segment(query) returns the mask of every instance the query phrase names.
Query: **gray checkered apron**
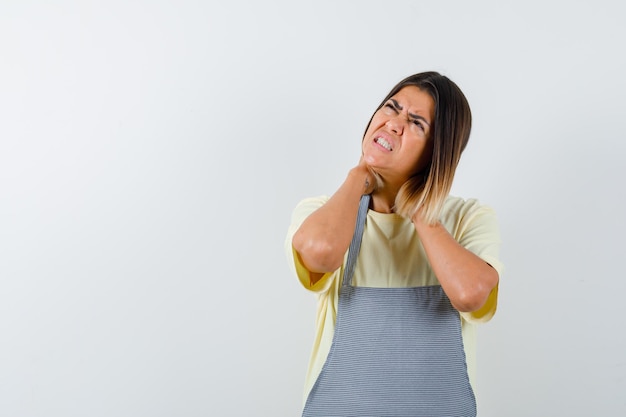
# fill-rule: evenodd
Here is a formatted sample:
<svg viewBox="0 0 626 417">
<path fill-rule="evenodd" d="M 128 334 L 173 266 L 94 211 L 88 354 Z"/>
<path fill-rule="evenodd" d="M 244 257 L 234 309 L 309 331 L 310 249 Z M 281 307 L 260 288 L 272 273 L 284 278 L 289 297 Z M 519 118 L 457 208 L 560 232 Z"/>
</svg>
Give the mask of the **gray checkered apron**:
<svg viewBox="0 0 626 417">
<path fill-rule="evenodd" d="M 303 417 L 364 416 L 425 416 L 429 417 L 476 416 L 476 402 L 468 377 L 461 332 L 459 313 L 453 307 L 440 285 L 404 288 L 381 288 L 352 286 L 352 279 L 369 205 L 370 196 L 362 196 L 355 231 L 350 247 L 339 297 L 335 333 L 328 356 L 320 374 L 309 394 L 303 412 Z"/>
</svg>

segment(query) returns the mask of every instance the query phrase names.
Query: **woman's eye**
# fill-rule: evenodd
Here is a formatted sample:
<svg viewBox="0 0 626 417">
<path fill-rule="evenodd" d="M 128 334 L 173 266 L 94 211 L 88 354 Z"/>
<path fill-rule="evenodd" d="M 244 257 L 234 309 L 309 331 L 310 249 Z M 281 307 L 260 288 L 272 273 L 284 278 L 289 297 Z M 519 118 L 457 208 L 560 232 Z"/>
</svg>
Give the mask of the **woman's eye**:
<svg viewBox="0 0 626 417">
<path fill-rule="evenodd" d="M 413 123 L 422 130 L 424 130 L 424 127 L 422 123 L 417 120 L 414 120 Z"/>
</svg>

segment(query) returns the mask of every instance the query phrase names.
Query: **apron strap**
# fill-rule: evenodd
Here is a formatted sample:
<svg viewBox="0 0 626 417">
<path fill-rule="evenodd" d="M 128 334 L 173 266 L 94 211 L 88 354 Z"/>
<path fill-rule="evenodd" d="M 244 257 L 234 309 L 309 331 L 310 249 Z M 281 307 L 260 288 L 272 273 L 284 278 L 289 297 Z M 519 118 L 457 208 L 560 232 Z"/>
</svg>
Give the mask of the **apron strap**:
<svg viewBox="0 0 626 417">
<path fill-rule="evenodd" d="M 365 224 L 369 207 L 370 198 L 371 198 L 369 194 L 364 194 L 361 198 L 357 216 L 355 231 L 349 248 L 348 256 L 346 265 L 344 272 L 342 283 L 343 286 L 351 286 L 353 274 L 360 248 Z"/>
</svg>

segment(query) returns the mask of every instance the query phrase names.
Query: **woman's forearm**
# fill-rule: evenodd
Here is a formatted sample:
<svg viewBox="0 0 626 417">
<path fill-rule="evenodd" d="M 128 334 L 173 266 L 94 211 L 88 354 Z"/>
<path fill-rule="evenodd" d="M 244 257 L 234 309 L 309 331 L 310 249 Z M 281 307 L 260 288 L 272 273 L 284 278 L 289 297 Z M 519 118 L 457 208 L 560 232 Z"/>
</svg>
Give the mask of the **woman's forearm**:
<svg viewBox="0 0 626 417">
<path fill-rule="evenodd" d="M 497 271 L 482 259 L 458 243 L 439 221 L 434 225 L 429 225 L 422 221 L 418 213 L 414 217 L 413 222 L 419 235 L 432 268 L 436 276 L 454 307 L 461 312 L 469 312 L 478 310 L 483 306 L 492 290 L 497 285 L 499 277 Z"/>
<path fill-rule="evenodd" d="M 372 186 L 373 176 L 365 166 L 360 165 L 350 171 L 345 181 L 326 203 L 310 215 L 302 224 L 293 237 L 292 243 L 305 267 L 311 272 L 318 273 L 332 272 L 341 266 L 346 252 L 349 246 L 354 232 L 359 203 L 362 195 L 369 192 Z"/>
</svg>

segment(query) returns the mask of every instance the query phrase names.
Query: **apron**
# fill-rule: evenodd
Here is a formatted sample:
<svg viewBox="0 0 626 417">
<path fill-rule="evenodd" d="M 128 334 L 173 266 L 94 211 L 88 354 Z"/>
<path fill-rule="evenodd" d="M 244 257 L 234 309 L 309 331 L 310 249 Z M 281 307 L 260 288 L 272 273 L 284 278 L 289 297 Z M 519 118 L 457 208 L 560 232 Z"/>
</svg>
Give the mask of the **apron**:
<svg viewBox="0 0 626 417">
<path fill-rule="evenodd" d="M 327 359 L 306 401 L 302 417 L 361 416 L 394 416 L 429 417 L 476 416 L 476 402 L 468 377 L 461 332 L 460 315 L 452 305 L 440 285 L 404 288 L 355 287 L 351 284 L 371 196 L 364 195 L 361 199 L 355 232 L 350 247 L 339 296 L 335 333 Z"/>
</svg>

